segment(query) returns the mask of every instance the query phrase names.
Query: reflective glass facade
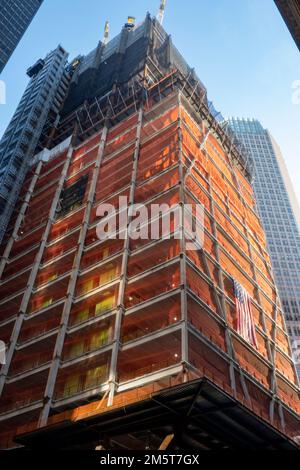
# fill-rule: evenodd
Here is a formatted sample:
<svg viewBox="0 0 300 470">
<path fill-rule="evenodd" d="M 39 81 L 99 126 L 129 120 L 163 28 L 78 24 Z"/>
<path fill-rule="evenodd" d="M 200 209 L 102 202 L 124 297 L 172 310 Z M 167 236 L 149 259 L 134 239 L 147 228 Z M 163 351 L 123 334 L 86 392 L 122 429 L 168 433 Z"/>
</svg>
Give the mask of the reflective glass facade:
<svg viewBox="0 0 300 470">
<path fill-rule="evenodd" d="M 1 73 L 9 59 L 36 13 L 42 3 L 43 0 L 1 0 L 0 5 L 0 73 Z"/>
</svg>

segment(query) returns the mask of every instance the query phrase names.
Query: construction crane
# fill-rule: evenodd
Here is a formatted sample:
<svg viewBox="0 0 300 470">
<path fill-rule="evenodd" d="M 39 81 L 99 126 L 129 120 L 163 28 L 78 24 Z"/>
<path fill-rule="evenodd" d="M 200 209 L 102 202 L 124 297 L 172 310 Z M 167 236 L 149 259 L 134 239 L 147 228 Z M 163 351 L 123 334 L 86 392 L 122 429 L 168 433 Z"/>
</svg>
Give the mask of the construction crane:
<svg viewBox="0 0 300 470">
<path fill-rule="evenodd" d="M 105 46 L 108 42 L 109 36 L 109 21 L 106 21 L 105 23 L 104 34 L 102 42 Z"/>
<path fill-rule="evenodd" d="M 125 28 L 127 28 L 129 30 L 134 28 L 135 24 L 135 17 L 131 16 L 128 16 L 127 23 L 125 24 Z"/>
<path fill-rule="evenodd" d="M 162 25 L 164 17 L 166 4 L 166 0 L 161 0 L 160 5 L 159 11 L 157 15 L 157 19 L 160 24 Z"/>
</svg>

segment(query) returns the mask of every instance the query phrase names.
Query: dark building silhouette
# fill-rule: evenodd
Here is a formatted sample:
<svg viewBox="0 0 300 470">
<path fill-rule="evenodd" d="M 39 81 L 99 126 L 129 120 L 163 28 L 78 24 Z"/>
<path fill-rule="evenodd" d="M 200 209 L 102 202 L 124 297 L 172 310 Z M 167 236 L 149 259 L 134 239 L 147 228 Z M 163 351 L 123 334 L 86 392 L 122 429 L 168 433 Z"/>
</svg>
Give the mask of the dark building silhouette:
<svg viewBox="0 0 300 470">
<path fill-rule="evenodd" d="M 300 0 L 274 0 L 289 30 L 294 39 L 297 46 L 300 51 Z"/>
</svg>

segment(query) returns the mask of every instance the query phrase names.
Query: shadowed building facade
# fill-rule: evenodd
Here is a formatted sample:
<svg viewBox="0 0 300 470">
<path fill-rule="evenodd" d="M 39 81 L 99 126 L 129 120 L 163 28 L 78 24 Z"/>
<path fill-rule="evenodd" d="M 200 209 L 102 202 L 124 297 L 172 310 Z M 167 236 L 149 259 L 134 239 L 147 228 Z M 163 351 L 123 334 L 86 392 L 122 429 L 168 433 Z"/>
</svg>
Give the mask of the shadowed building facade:
<svg viewBox="0 0 300 470">
<path fill-rule="evenodd" d="M 289 30 L 294 39 L 295 43 L 300 51 L 300 0 L 274 0 Z"/>
</svg>

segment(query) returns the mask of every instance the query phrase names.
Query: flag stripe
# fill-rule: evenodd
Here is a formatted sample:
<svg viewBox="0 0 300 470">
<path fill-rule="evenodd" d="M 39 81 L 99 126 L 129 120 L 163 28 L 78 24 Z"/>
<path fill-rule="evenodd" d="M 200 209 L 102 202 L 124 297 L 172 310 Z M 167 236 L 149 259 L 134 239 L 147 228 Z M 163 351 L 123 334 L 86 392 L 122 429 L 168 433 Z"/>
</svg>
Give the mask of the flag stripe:
<svg viewBox="0 0 300 470">
<path fill-rule="evenodd" d="M 235 301 L 237 316 L 237 330 L 240 335 L 248 342 L 255 347 L 258 348 L 257 340 L 256 336 L 255 325 L 253 318 L 251 306 L 251 299 L 248 293 L 244 287 L 239 284 L 235 279 L 233 279 L 234 289 Z"/>
</svg>

